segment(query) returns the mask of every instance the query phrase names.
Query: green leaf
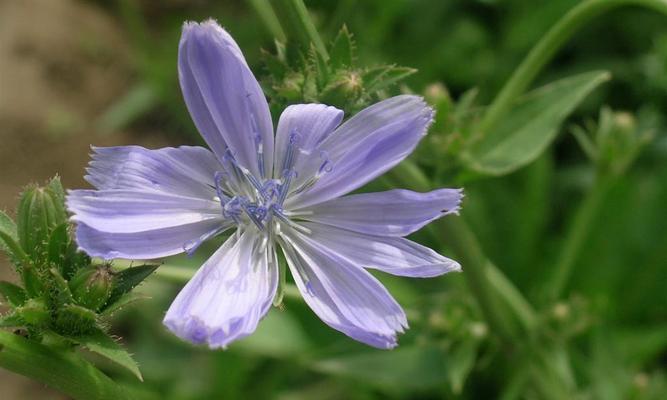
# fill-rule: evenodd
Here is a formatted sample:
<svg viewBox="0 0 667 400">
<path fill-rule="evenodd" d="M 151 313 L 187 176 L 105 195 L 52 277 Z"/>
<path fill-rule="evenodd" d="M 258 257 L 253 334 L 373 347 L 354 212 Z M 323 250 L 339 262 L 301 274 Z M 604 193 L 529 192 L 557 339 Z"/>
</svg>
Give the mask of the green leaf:
<svg viewBox="0 0 667 400">
<path fill-rule="evenodd" d="M 340 356 L 316 361 L 311 365 L 313 369 L 326 374 L 353 379 L 366 384 L 397 391 L 430 389 L 441 385 L 446 374 L 446 355 L 442 349 L 432 346 L 405 346 L 389 351 L 373 351 Z"/>
<path fill-rule="evenodd" d="M 1 211 L 0 212 L 0 250 L 4 251 L 17 260 L 22 263 L 28 263 L 27 256 L 20 246 L 18 237 L 16 224 L 14 222 L 8 215 Z"/>
<path fill-rule="evenodd" d="M 6 300 L 11 306 L 16 307 L 22 306 L 25 302 L 27 298 L 25 291 L 20 287 L 12 283 L 4 281 L 0 281 L 0 293 Z"/>
<path fill-rule="evenodd" d="M 387 66 L 376 67 L 365 71 L 362 75 L 362 79 L 364 83 L 366 91 L 370 93 L 376 92 L 387 88 L 397 83 L 418 71 L 416 69 L 407 67 L 401 67 L 393 65 L 389 65 Z"/>
<path fill-rule="evenodd" d="M 104 357 L 129 371 L 140 380 L 143 381 L 143 378 L 137 364 L 127 351 L 120 346 L 117 342 L 103 331 L 97 329 L 90 333 L 82 336 L 81 336 L 76 339 L 80 344 L 89 350 Z"/>
<path fill-rule="evenodd" d="M 549 146 L 556 136 L 562 123 L 584 98 L 602 83 L 610 79 L 610 74 L 605 71 L 594 71 L 566 78 L 547 85 L 528 94 L 517 102 L 513 110 L 493 129 L 480 140 L 472 145 L 461 157 L 468 168 L 476 172 L 491 175 L 502 175 L 507 174 L 533 161 Z"/>
<path fill-rule="evenodd" d="M 116 274 L 112 291 L 106 304 L 101 309 L 102 311 L 120 299 L 121 296 L 129 292 L 157 269 L 159 265 L 142 265 L 135 267 L 129 268 L 121 271 Z"/>
<path fill-rule="evenodd" d="M 131 292 L 123 295 L 112 303 L 107 302 L 107 304 L 101 309 L 100 314 L 105 316 L 109 316 L 129 305 L 137 301 L 148 298 L 148 296 L 138 294 Z"/>
<path fill-rule="evenodd" d="M 346 67 L 352 67 L 354 62 L 354 56 L 355 46 L 353 36 L 345 25 L 343 25 L 333 42 L 330 49 L 330 58 L 332 67 L 335 69 Z"/>
</svg>

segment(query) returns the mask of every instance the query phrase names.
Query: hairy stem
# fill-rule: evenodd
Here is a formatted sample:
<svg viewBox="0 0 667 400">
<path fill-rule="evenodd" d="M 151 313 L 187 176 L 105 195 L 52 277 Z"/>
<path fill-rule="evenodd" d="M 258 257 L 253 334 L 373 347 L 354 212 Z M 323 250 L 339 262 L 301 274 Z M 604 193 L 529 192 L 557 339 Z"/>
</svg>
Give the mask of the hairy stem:
<svg viewBox="0 0 667 400">
<path fill-rule="evenodd" d="M 0 330 L 0 366 L 14 372 L 36 380 L 62 392 L 76 400 L 103 400 L 136 399 L 135 395 L 130 393 L 124 388 L 115 383 L 108 377 L 73 351 L 61 349 L 57 350 L 39 343 L 32 342 L 20 336 Z"/>
<path fill-rule="evenodd" d="M 581 3 L 568 12 L 562 19 L 552 27 L 532 49 L 510 78 L 490 105 L 481 122 L 479 127 L 482 132 L 488 132 L 502 117 L 511 107 L 515 99 L 525 91 L 543 67 L 547 64 L 566 41 L 581 27 L 585 25 L 594 18 L 606 12 L 621 6 L 641 6 L 652 9 L 667 15 L 667 0 L 589 0 Z"/>
</svg>

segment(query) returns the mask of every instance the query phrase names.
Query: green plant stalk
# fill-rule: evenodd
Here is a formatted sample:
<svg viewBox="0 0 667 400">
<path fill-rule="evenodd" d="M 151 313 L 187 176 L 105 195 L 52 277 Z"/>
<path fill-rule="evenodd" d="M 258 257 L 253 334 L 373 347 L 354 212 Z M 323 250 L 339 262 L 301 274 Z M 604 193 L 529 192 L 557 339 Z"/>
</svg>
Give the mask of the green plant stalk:
<svg viewBox="0 0 667 400">
<path fill-rule="evenodd" d="M 287 34 L 288 38 L 291 37 L 300 43 L 304 51 L 308 51 L 313 46 L 323 60 L 329 60 L 329 56 L 323 41 L 320 36 L 315 27 L 302 0 L 273 0 L 274 9 L 278 15 Z"/>
<path fill-rule="evenodd" d="M 641 6 L 652 9 L 667 15 L 667 0 L 589 0 L 581 3 L 572 9 L 552 27 L 532 49 L 504 86 L 488 108 L 479 126 L 480 132 L 489 132 L 511 107 L 515 99 L 525 91 L 542 69 L 552 58 L 565 42 L 580 28 L 596 17 L 606 12 L 621 6 Z"/>
<path fill-rule="evenodd" d="M 438 225 L 445 238 L 446 243 L 454 252 L 457 260 L 461 263 L 465 279 L 477 301 L 491 330 L 501 338 L 506 344 L 516 345 L 516 339 L 520 333 L 519 328 L 515 323 L 517 319 L 508 313 L 508 309 L 503 307 L 499 300 L 503 296 L 503 292 L 499 292 L 491 283 L 488 272 L 493 266 L 485 257 L 476 238 L 461 217 L 450 217 L 439 220 Z"/>
<path fill-rule="evenodd" d="M 72 350 L 56 350 L 38 343 L 32 342 L 20 336 L 4 331 L 0 331 L 0 366 L 11 371 L 39 381 L 77 400 L 102 400 L 135 399 L 136 397 L 127 390 L 114 382 L 108 377 Z"/>
<path fill-rule="evenodd" d="M 445 241 L 452 249 L 462 264 L 466 281 L 473 292 L 491 329 L 499 335 L 505 342 L 512 342 L 514 337 L 519 334 L 529 334 L 536 325 L 537 320 L 534 310 L 522 295 L 494 264 L 488 260 L 483 253 L 475 235 L 461 217 L 450 216 L 437 221 L 435 227 L 441 235 L 445 234 Z M 390 171 L 390 180 L 403 187 L 408 187 L 421 191 L 427 191 L 431 189 L 429 181 L 420 169 L 412 161 L 406 160 Z"/>
<path fill-rule="evenodd" d="M 586 193 L 585 197 L 576 210 L 571 223 L 567 232 L 565 241 L 563 245 L 553 271 L 554 274 L 548 282 L 547 295 L 547 301 L 554 301 L 560 297 L 569 280 L 577 260 L 586 241 L 590 234 L 594 221 L 599 214 L 600 207 L 616 180 L 616 176 L 611 175 L 599 176 L 591 189 Z"/>
<path fill-rule="evenodd" d="M 262 22 L 270 33 L 276 39 L 281 42 L 285 42 L 286 36 L 270 3 L 269 0 L 248 0 L 248 1 L 255 11 Z"/>
</svg>

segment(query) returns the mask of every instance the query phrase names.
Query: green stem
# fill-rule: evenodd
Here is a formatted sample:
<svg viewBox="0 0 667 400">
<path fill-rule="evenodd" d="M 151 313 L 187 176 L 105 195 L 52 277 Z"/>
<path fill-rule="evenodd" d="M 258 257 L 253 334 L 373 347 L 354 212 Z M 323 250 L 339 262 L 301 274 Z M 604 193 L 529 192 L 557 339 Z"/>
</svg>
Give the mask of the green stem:
<svg viewBox="0 0 667 400">
<path fill-rule="evenodd" d="M 0 366 L 14 372 L 36 380 L 62 392 L 76 400 L 105 400 L 134 399 L 135 397 L 73 351 L 56 350 L 5 331 L 0 331 Z"/>
<path fill-rule="evenodd" d="M 597 16 L 620 6 L 633 5 L 650 8 L 667 15 L 667 0 L 588 0 L 577 5 L 552 27 L 532 49 L 507 82 L 488 108 L 480 124 L 480 131 L 487 132 L 499 121 L 512 105 L 515 99 L 525 91 L 543 67 L 547 64 L 566 41 L 581 27 Z"/>
<path fill-rule="evenodd" d="M 273 0 L 275 10 L 282 21 L 282 26 L 287 32 L 288 37 L 291 37 L 301 43 L 303 50 L 308 51 L 312 45 L 323 60 L 327 61 L 329 56 L 325 46 L 314 25 L 302 0 Z"/>
<path fill-rule="evenodd" d="M 251 5 L 264 25 L 274 38 L 281 42 L 285 42 L 286 36 L 270 3 L 269 0 L 247 0 Z"/>
<path fill-rule="evenodd" d="M 566 235 L 565 241 L 555 266 L 552 279 L 548 281 L 549 285 L 547 292 L 547 299 L 553 301 L 559 298 L 568 283 L 574 267 L 583 247 L 587 240 L 594 225 L 593 223 L 599 214 L 601 205 L 616 179 L 612 176 L 598 178 L 593 187 L 587 193 L 584 199 L 575 212 L 570 226 Z"/>
<path fill-rule="evenodd" d="M 484 316 L 492 331 L 500 337 L 504 342 L 512 344 L 518 333 L 517 327 L 513 324 L 514 318 L 506 313 L 506 309 L 501 307 L 501 303 L 497 301 L 501 293 L 497 292 L 492 286 L 489 279 L 488 272 L 492 265 L 486 259 L 475 236 L 469 229 L 461 217 L 446 217 L 438 222 L 448 246 L 451 247 L 457 259 L 463 267 L 463 274 L 481 309 Z"/>
<path fill-rule="evenodd" d="M 436 225 L 440 232 L 445 236 L 444 240 L 452 249 L 463 266 L 465 279 L 473 292 L 487 321 L 493 330 L 505 341 L 509 341 L 520 332 L 528 333 L 535 327 L 537 319 L 531 306 L 507 278 L 485 257 L 475 236 L 462 218 L 451 216 L 439 220 Z M 430 187 L 429 181 L 420 169 L 412 162 L 406 160 L 390 171 L 390 179 L 401 187 L 409 187 L 419 191 L 428 191 Z"/>
</svg>

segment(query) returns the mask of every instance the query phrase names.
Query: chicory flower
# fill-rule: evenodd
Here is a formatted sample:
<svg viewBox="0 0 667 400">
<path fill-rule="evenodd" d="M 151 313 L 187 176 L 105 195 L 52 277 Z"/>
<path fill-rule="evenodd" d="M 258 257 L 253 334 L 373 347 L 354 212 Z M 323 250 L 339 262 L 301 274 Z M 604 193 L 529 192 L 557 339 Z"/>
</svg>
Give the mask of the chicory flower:
<svg viewBox="0 0 667 400">
<path fill-rule="evenodd" d="M 408 324 L 402 308 L 367 268 L 407 277 L 432 277 L 460 269 L 459 264 L 405 238 L 431 221 L 458 210 L 462 194 L 460 189 L 440 189 L 425 194 L 404 190 L 346 195 L 393 167 L 412 152 L 432 122 L 433 111 L 420 97 L 408 95 L 393 97 L 368 107 L 342 124 L 343 111 L 321 104 L 300 104 L 289 106 L 280 117 L 275 135 L 267 101 L 234 39 L 215 22 L 185 23 L 179 48 L 178 67 L 180 85 L 191 117 L 210 149 L 186 146 L 151 150 L 136 146 L 95 148 L 86 178 L 97 190 L 71 190 L 66 201 L 77 225 L 76 235 L 79 246 L 91 255 L 104 258 L 151 259 L 193 252 L 201 243 L 228 230 L 236 230 L 185 285 L 167 312 L 163 323 L 178 337 L 217 349 L 252 333 L 279 294 L 281 284 L 277 248 L 281 248 L 292 276 L 306 303 L 326 324 L 359 341 L 380 348 L 392 348 Z"/>
</svg>

